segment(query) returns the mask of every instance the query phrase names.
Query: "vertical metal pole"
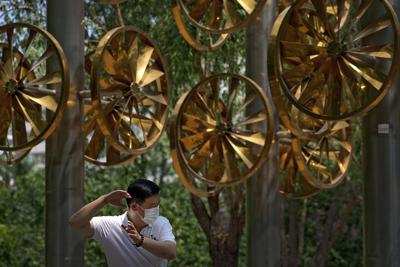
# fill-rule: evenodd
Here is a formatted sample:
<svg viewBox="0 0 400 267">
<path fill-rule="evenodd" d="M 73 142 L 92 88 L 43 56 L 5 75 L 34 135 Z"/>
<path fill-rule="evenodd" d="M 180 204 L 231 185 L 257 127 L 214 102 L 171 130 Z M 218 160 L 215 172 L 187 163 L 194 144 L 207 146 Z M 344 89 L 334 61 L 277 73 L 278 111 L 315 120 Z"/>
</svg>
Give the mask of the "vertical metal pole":
<svg viewBox="0 0 400 267">
<path fill-rule="evenodd" d="M 251 178 L 247 185 L 247 219 L 248 241 L 247 254 L 248 262 L 247 266 L 252 267 L 261 267 L 280 266 L 280 209 L 278 157 L 279 153 L 277 143 L 274 143 L 271 147 L 269 154 L 268 161 L 255 176 Z M 267 59 L 268 37 L 271 31 L 276 14 L 276 0 L 269 0 L 261 13 L 247 28 L 246 44 L 246 69 L 247 75 L 259 84 L 271 98 L 268 82 L 267 67 Z M 275 121 L 277 126 L 277 117 L 275 112 Z"/>
<path fill-rule="evenodd" d="M 84 33 L 82 24 L 84 13 L 84 0 L 47 0 L 47 29 L 60 43 L 65 52 L 69 64 L 71 85 L 69 101 L 63 117 L 57 129 L 46 142 L 46 267 L 84 266 L 84 240 L 68 226 L 68 217 L 83 205 L 84 154 L 83 150 L 84 144 L 81 129 L 82 108 L 76 92 L 83 87 L 84 77 Z M 51 71 L 51 62 L 48 67 Z"/>
<path fill-rule="evenodd" d="M 393 266 L 399 266 L 400 262 L 400 145 L 400 80 L 399 74 L 390 91 L 382 103 L 365 117 L 363 121 L 363 127 L 364 181 L 364 266 L 368 267 Z M 399 15 L 399 1 L 396 1 L 395 9 Z"/>
</svg>

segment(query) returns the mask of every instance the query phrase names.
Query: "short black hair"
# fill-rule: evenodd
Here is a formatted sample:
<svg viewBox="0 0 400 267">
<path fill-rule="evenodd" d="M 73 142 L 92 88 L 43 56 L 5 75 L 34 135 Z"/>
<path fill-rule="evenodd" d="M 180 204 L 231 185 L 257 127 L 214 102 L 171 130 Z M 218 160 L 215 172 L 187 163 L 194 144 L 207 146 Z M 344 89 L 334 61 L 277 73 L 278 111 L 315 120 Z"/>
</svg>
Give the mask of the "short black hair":
<svg viewBox="0 0 400 267">
<path fill-rule="evenodd" d="M 127 205 L 129 206 L 132 200 L 138 203 L 138 204 L 142 204 L 148 197 L 159 194 L 160 189 L 158 185 L 153 182 L 149 180 L 143 179 L 138 179 L 131 183 L 128 187 L 127 191 L 130 195 L 132 199 L 127 199 Z"/>
</svg>

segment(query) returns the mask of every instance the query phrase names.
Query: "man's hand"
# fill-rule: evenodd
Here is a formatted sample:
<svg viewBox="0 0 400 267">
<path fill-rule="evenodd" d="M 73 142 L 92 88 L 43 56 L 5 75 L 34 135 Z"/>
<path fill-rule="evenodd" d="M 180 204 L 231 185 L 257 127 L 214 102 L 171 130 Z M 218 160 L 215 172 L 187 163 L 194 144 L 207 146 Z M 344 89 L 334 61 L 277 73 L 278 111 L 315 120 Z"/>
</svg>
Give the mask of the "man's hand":
<svg viewBox="0 0 400 267">
<path fill-rule="evenodd" d="M 128 225 L 122 225 L 122 229 L 123 227 L 126 232 L 127 232 L 129 236 L 133 241 L 136 244 L 140 243 L 141 239 L 141 235 L 140 234 L 136 229 L 132 222 L 128 221 Z"/>
<path fill-rule="evenodd" d="M 106 204 L 110 204 L 119 207 L 124 208 L 127 206 L 121 202 L 123 201 L 121 200 L 127 199 L 131 199 L 131 197 L 129 193 L 123 190 L 115 190 L 104 196 L 104 200 Z"/>
</svg>

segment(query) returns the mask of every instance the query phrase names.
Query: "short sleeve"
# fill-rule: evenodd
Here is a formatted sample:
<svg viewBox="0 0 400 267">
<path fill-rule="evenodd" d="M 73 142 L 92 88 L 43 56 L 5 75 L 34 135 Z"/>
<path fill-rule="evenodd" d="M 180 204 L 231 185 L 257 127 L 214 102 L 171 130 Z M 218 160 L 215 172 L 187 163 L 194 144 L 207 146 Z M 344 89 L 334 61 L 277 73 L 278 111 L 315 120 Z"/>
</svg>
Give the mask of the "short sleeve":
<svg viewBox="0 0 400 267">
<path fill-rule="evenodd" d="M 94 233 L 92 237 L 91 238 L 101 243 L 101 241 L 105 239 L 107 235 L 109 227 L 108 217 L 106 216 L 101 216 L 97 217 L 93 217 L 90 222 L 94 230 Z"/>
<path fill-rule="evenodd" d="M 160 233 L 160 241 L 170 241 L 175 243 L 175 236 L 174 236 L 172 231 L 172 227 L 168 220 L 166 219 L 162 226 Z"/>
</svg>

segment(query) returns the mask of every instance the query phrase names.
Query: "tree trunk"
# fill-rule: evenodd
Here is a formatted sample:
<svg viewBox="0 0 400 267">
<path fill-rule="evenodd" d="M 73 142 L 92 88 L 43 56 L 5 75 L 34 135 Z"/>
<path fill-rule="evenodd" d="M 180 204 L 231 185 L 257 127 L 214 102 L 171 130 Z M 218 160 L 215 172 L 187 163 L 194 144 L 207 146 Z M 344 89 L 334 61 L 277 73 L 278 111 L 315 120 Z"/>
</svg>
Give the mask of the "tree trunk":
<svg viewBox="0 0 400 267">
<path fill-rule="evenodd" d="M 84 157 L 83 151 L 84 147 L 83 136 L 81 127 L 82 123 L 82 107 L 78 97 L 77 91 L 83 89 L 84 79 L 84 33 L 83 28 L 84 0 L 47 0 L 47 28 L 60 43 L 67 57 L 70 73 L 70 96 L 62 118 L 57 128 L 46 142 L 46 262 L 46 266 L 51 267 L 84 266 L 84 240 L 79 234 L 68 226 L 68 218 L 83 205 Z M 51 72 L 51 61 L 48 67 Z"/>
<path fill-rule="evenodd" d="M 400 107 L 399 103 L 400 95 L 399 85 L 400 87 L 399 72 L 397 68 L 397 76 L 388 94 L 382 102 L 373 110 L 366 115 L 363 124 L 363 152 L 364 160 L 363 164 L 365 177 L 364 182 L 364 265 L 367 267 L 394 266 L 399 266 L 400 260 L 400 183 L 399 175 L 400 171 Z M 400 1 L 392 1 L 398 15 L 400 10 Z M 388 131 L 379 131 L 380 126 L 382 128 L 388 127 Z M 385 43 L 384 36 L 379 36 L 381 42 Z M 379 13 L 379 9 L 373 9 L 377 11 L 372 16 Z M 375 5 L 381 1 L 374 1 Z"/>
<path fill-rule="evenodd" d="M 209 253 L 214 267 L 234 267 L 238 266 L 240 241 L 243 231 L 245 220 L 245 206 L 244 187 L 234 187 L 232 188 L 227 188 L 222 192 L 216 196 L 208 198 L 208 205 L 209 209 L 208 211 L 203 200 L 195 195 L 191 194 L 192 208 L 196 217 L 206 236 L 209 246 Z"/>
<path fill-rule="evenodd" d="M 278 142 L 274 142 L 271 146 L 268 156 L 268 161 L 261 167 L 259 172 L 251 178 L 247 185 L 247 218 L 248 236 L 247 257 L 248 261 L 247 266 L 252 267 L 269 267 L 281 265 L 280 258 L 280 212 L 279 177 L 279 168 L 278 166 L 279 154 Z M 276 0 L 269 0 L 262 11 L 256 19 L 248 26 L 246 36 L 246 74 L 263 88 L 271 100 L 271 95 L 269 90 L 267 72 L 267 57 L 268 39 L 276 14 Z M 275 125 L 278 125 L 275 109 L 274 112 Z"/>
</svg>

